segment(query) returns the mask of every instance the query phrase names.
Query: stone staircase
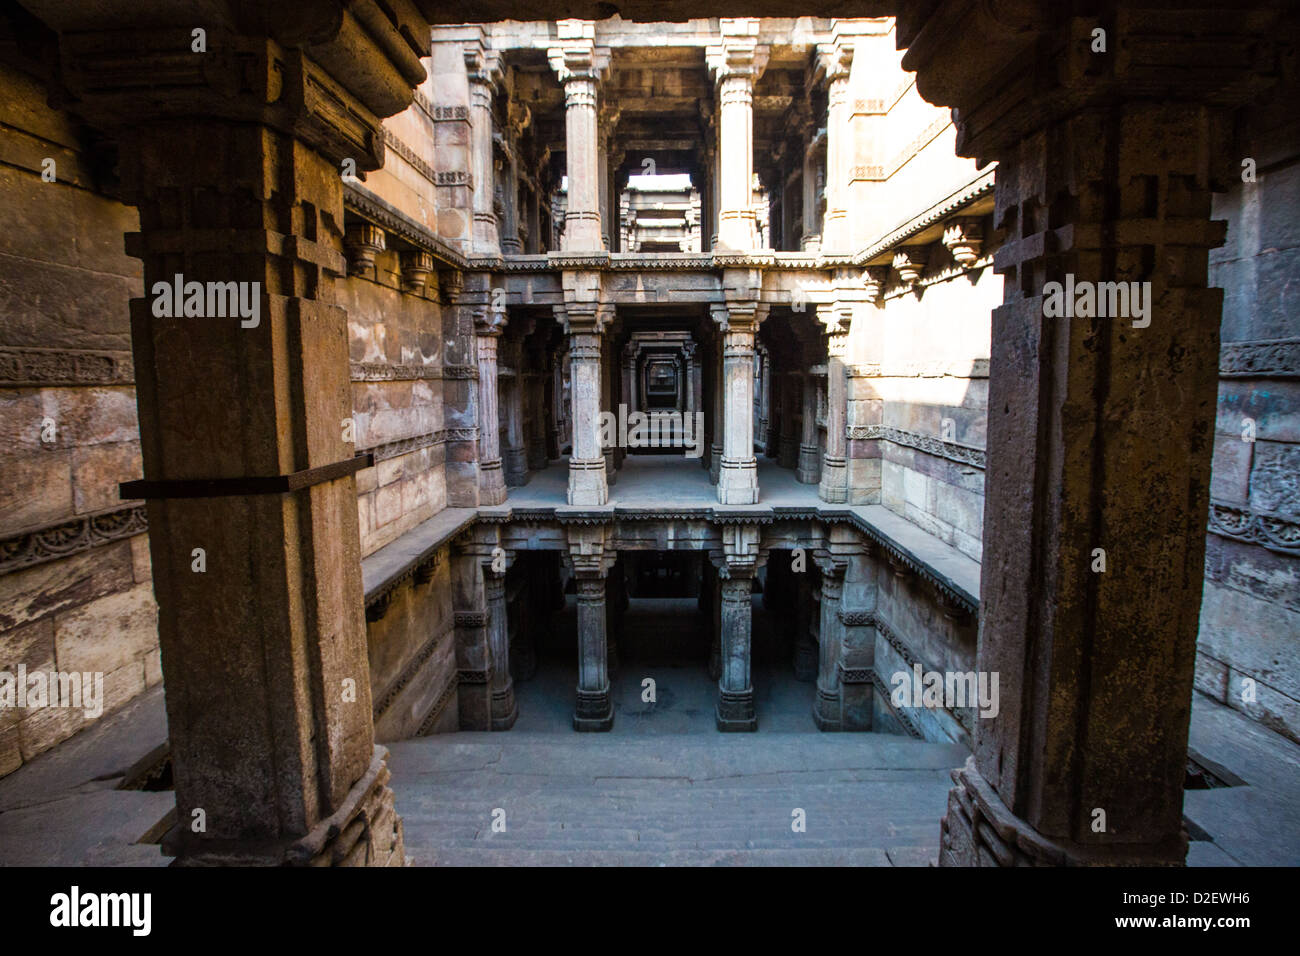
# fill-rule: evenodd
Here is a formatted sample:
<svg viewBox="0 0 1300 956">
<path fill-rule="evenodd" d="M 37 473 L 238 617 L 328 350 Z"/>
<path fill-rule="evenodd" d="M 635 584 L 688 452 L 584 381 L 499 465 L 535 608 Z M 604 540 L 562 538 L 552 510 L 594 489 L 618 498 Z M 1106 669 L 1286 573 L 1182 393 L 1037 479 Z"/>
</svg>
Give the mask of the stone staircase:
<svg viewBox="0 0 1300 956">
<path fill-rule="evenodd" d="M 945 811 L 950 769 L 965 762 L 965 748 L 878 734 L 759 733 L 748 735 L 571 735 L 513 732 L 433 736 L 389 744 L 393 786 L 404 822 L 407 855 L 414 865 L 927 865 L 937 856 L 940 818 Z M 795 809 L 804 811 L 805 831 L 794 831 Z M 494 811 L 504 811 L 504 831 L 493 831 Z"/>
</svg>

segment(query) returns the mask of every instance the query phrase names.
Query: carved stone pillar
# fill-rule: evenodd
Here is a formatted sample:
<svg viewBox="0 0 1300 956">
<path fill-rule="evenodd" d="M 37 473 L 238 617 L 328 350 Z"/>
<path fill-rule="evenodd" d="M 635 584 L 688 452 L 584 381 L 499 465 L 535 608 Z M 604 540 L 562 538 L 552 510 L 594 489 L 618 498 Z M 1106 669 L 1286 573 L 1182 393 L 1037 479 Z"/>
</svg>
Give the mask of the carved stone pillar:
<svg viewBox="0 0 1300 956">
<path fill-rule="evenodd" d="M 552 364 L 547 384 L 549 402 L 547 424 L 547 451 L 548 459 L 557 459 L 561 457 L 564 442 L 566 410 L 563 384 L 564 378 L 564 370 L 567 359 L 567 350 L 563 345 L 554 347 L 551 353 Z"/>
<path fill-rule="evenodd" d="M 600 184 L 603 178 L 598 149 L 597 99 L 599 80 L 608 62 L 608 51 L 594 47 L 594 23 L 590 21 L 562 20 L 557 23 L 559 45 L 548 51 L 548 59 L 564 87 L 565 95 L 567 197 L 562 248 L 566 251 L 591 251 L 604 249 L 600 210 Z"/>
<path fill-rule="evenodd" d="M 757 730 L 752 681 L 752 591 L 754 576 L 762 560 L 758 550 L 760 533 L 757 525 L 732 524 L 723 527 L 723 552 L 716 564 L 720 575 L 719 599 L 720 661 L 719 696 L 716 719 L 718 730 L 725 732 L 743 732 Z"/>
<path fill-rule="evenodd" d="M 538 367 L 545 353 L 539 348 L 533 352 L 534 362 L 525 375 L 525 385 L 529 399 L 525 425 L 527 436 L 527 467 L 532 470 L 544 470 L 549 462 L 547 445 L 548 435 L 548 416 L 545 394 L 549 376 L 545 367 Z"/>
<path fill-rule="evenodd" d="M 841 558 L 817 554 L 817 563 L 821 571 L 820 616 L 818 639 L 819 652 L 816 695 L 813 714 L 817 727 L 823 731 L 837 731 L 841 729 L 841 688 L 839 678 L 839 665 L 843 635 L 843 624 L 839 614 L 845 573 L 847 563 Z"/>
<path fill-rule="evenodd" d="M 1004 303 L 993 312 L 989 389 L 987 496 L 980 611 L 977 671 L 1000 674 L 999 712 L 975 721 L 973 760 L 955 774 L 939 857 L 940 865 L 1103 864 L 1182 864 L 1187 846 L 1182 809 L 1217 391 L 1221 290 L 1207 288 L 1208 250 L 1222 242 L 1225 224 L 1210 220 L 1211 192 L 1240 174 L 1240 156 L 1229 148 L 1230 106 L 1256 94 L 1278 62 L 1271 13 L 1260 4 L 1231 24 L 1212 6 L 1191 3 L 1172 17 L 1158 3 L 1101 6 L 1101 21 L 1038 5 L 1031 20 L 1012 24 L 970 19 L 971 28 L 911 47 L 904 61 L 927 99 L 955 108 L 958 153 L 998 162 L 993 226 L 1007 233 L 994 265 L 1004 278 Z M 1088 41 L 1101 22 L 1110 53 L 1093 54 Z M 967 8 L 944 2 L 931 15 L 941 21 Z M 1025 80 L 1008 86 L 1001 65 L 1011 61 Z M 919 18 L 899 31 L 900 47 L 916 37 Z M 1092 571 L 1098 548 L 1105 552 L 1106 571 Z"/>
<path fill-rule="evenodd" d="M 477 507 L 480 500 L 477 368 L 477 346 L 472 310 L 463 303 L 464 274 L 458 270 L 438 271 L 438 292 L 443 309 L 444 375 L 442 386 L 443 422 L 448 434 L 445 469 L 448 507 Z"/>
<path fill-rule="evenodd" d="M 572 452 L 569 462 L 568 503 L 572 505 L 604 505 L 608 499 L 605 458 L 601 444 L 600 413 L 603 332 L 610 319 L 610 307 L 588 302 L 556 307 L 557 318 L 564 324 L 569 340 L 572 416 Z"/>
<path fill-rule="evenodd" d="M 844 359 L 847 351 L 848 329 L 851 312 L 837 304 L 828 309 L 818 306 L 818 314 L 828 334 L 826 440 L 818 492 L 820 499 L 832 503 L 843 503 L 848 501 L 846 418 L 847 412 L 846 377 Z"/>
<path fill-rule="evenodd" d="M 853 47 L 843 40 L 818 47 L 819 65 L 824 72 L 827 85 L 827 151 L 825 185 L 826 210 L 822 227 L 821 249 L 839 251 L 847 248 L 850 241 L 847 204 L 848 171 L 852 132 L 849 122 L 850 105 L 848 101 L 850 69 L 853 55 Z"/>
<path fill-rule="evenodd" d="M 817 377 L 810 373 L 803 373 L 802 378 L 802 424 L 796 478 L 800 483 L 811 484 L 818 484 L 820 473 L 820 451 L 816 418 L 817 408 Z"/>
<path fill-rule="evenodd" d="M 577 629 L 579 669 L 574 727 L 579 732 L 606 731 L 613 727 L 613 713 L 607 662 L 607 617 L 606 598 L 608 574 L 616 555 L 605 548 L 606 529 L 598 526 L 569 526 L 567 557 L 574 573 L 577 596 Z"/>
<path fill-rule="evenodd" d="M 802 379 L 798 372 L 784 374 L 779 391 L 781 412 L 778 460 L 779 465 L 784 468 L 793 469 L 797 468 L 801 436 L 796 427 L 799 406 L 802 400 Z"/>
<path fill-rule="evenodd" d="M 496 254 L 500 252 L 498 221 L 495 209 L 496 183 L 494 162 L 492 101 L 495 89 L 501 78 L 499 52 L 489 49 L 481 39 L 465 43 L 464 55 L 470 90 L 470 121 L 472 132 L 472 155 L 474 181 L 473 200 L 473 249 L 478 254 Z"/>
<path fill-rule="evenodd" d="M 724 333 L 722 328 L 726 320 L 726 306 L 715 306 L 710 309 L 715 327 L 712 354 L 712 431 L 709 458 L 710 481 L 715 485 L 719 482 L 726 430 L 725 415 Z"/>
<path fill-rule="evenodd" d="M 513 341 L 509 346 L 510 376 L 501 380 L 501 397 L 504 403 L 505 421 L 503 430 L 505 434 L 505 446 L 502 453 L 504 480 L 508 487 L 522 486 L 528 482 L 527 448 L 525 443 L 523 402 L 524 386 L 522 368 L 523 356 L 519 341 Z"/>
<path fill-rule="evenodd" d="M 766 346 L 756 342 L 755 349 L 759 363 L 758 379 L 756 383 L 757 403 L 757 418 L 754 437 L 756 449 L 762 447 L 766 456 L 770 413 L 771 384 L 771 367 L 770 358 Z"/>
<path fill-rule="evenodd" d="M 755 299 L 732 298 L 723 308 L 714 307 L 713 315 L 723 331 L 723 378 L 722 383 L 724 432 L 722 458 L 718 484 L 718 498 L 722 504 L 753 504 L 758 502 L 757 463 L 754 451 L 754 352 L 756 331 L 766 313 L 766 306 Z"/>
<path fill-rule="evenodd" d="M 509 663 L 509 639 L 505 580 L 506 574 L 505 570 L 498 571 L 490 561 L 484 568 L 484 586 L 486 602 L 488 642 L 492 662 L 490 688 L 490 726 L 493 731 L 509 730 L 513 725 L 518 715 Z"/>
<path fill-rule="evenodd" d="M 816 682 L 818 671 L 818 649 L 815 633 L 820 623 L 817 596 L 820 592 L 820 585 L 814 587 L 811 573 L 806 572 L 794 575 L 796 579 L 798 613 L 797 617 L 793 665 L 795 679 L 802 682 Z"/>
<path fill-rule="evenodd" d="M 475 310 L 475 326 L 478 348 L 479 467 L 480 503 L 484 505 L 495 505 L 503 503 L 507 496 L 506 486 L 500 447 L 500 426 L 498 404 L 498 343 L 504 330 L 505 315 L 504 311 L 493 311 L 484 304 Z"/>
<path fill-rule="evenodd" d="M 767 63 L 768 47 L 757 43 L 758 23 L 756 19 L 723 19 L 722 23 L 722 43 L 708 48 L 707 58 L 718 89 L 719 115 L 719 166 L 720 206 L 718 240 L 718 248 L 734 250 L 754 249 L 757 244 L 757 226 L 752 193 L 753 161 L 753 85 Z"/>
<path fill-rule="evenodd" d="M 142 262 L 144 296 L 129 303 L 144 478 L 123 487 L 123 497 L 146 499 L 178 823 L 163 840 L 180 865 L 402 865 L 402 838 L 382 749 L 374 746 L 353 452 L 340 424 L 353 414 L 348 380 L 347 315 L 336 299 L 336 280 L 344 276 L 342 163 L 351 158 L 360 172 L 382 164 L 381 118 L 404 109 L 423 74 L 416 51 L 395 32 L 342 39 L 339 23 L 317 8 L 299 10 L 294 35 L 234 33 L 208 22 L 209 54 L 191 54 L 189 35 L 155 20 L 152 8 L 106 3 L 92 11 L 78 4 L 53 5 L 44 13 L 60 47 L 50 58 L 60 96 L 76 102 L 76 112 L 117 141 L 122 199 L 139 210 L 139 232 L 126 236 L 127 251 Z M 240 284 L 251 315 L 158 316 L 153 305 L 179 273 L 186 282 Z M 309 480 L 295 491 L 264 490 L 269 477 L 295 475 Z M 196 499 L 191 482 L 216 482 L 219 492 Z M 195 547 L 206 552 L 206 572 L 191 572 Z M 295 45 L 304 34 L 314 38 L 311 57 Z M 201 808 L 207 829 L 195 833 L 190 822 Z M 157 96 L 155 85 L 162 74 L 170 78 L 167 95 Z M 422 18 L 411 10 L 411 26 L 429 36 Z"/>
<path fill-rule="evenodd" d="M 629 342 L 623 352 L 623 364 L 624 402 L 626 403 L 629 415 L 639 410 L 637 390 L 637 360 L 638 350 L 633 342 Z"/>
</svg>

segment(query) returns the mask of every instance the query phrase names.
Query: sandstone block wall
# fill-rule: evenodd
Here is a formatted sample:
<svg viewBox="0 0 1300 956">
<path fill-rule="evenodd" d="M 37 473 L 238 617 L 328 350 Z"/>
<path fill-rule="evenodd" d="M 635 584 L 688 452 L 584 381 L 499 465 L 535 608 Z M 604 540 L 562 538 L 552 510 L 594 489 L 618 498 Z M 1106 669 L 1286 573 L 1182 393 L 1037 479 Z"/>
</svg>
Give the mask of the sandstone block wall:
<svg viewBox="0 0 1300 956">
<path fill-rule="evenodd" d="M 1229 221 L 1226 245 L 1211 252 L 1210 282 L 1225 289 L 1221 336 L 1221 371 L 1212 471 L 1210 528 L 1198 644 L 1196 688 L 1300 742 L 1300 309 L 1295 290 L 1300 268 L 1300 125 L 1293 107 L 1300 90 L 1292 89 L 1248 116 L 1243 155 L 1255 161 L 1256 180 L 1215 196 L 1214 216 Z"/>
<path fill-rule="evenodd" d="M 127 302 L 142 293 L 140 262 L 124 254 L 123 234 L 138 229 L 136 212 L 105 193 L 111 186 L 111 165 L 69 117 L 47 107 L 44 85 L 21 73 L 0 65 L 0 207 L 6 210 L 6 227 L 0 234 L 0 541 L 0 671 L 16 676 L 19 670 L 103 673 L 102 713 L 109 713 L 161 678 L 148 545 L 142 503 L 119 501 L 118 483 L 141 477 Z M 0 706 L 0 774 L 5 774 L 85 727 L 92 719 L 79 707 L 21 708 Z"/>
</svg>

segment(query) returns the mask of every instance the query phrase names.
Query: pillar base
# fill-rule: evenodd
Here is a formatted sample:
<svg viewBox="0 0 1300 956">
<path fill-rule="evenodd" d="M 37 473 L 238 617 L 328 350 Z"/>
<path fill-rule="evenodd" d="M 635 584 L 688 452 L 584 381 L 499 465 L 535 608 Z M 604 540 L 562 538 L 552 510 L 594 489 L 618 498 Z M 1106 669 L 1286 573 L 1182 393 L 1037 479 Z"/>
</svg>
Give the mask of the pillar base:
<svg viewBox="0 0 1300 956">
<path fill-rule="evenodd" d="M 605 458 L 587 460 L 570 458 L 569 464 L 569 475 L 567 500 L 569 505 L 594 506 L 605 505 L 608 500 L 608 487 L 605 470 Z"/>
<path fill-rule="evenodd" d="M 711 483 L 717 484 L 719 480 L 721 470 L 722 454 L 722 447 L 719 443 L 711 446 L 709 458 L 709 470 Z"/>
<path fill-rule="evenodd" d="M 490 730 L 495 731 L 505 731 L 511 729 L 518 717 L 518 709 L 512 682 L 505 689 L 491 691 L 491 713 Z"/>
<path fill-rule="evenodd" d="M 842 729 L 841 708 L 840 694 L 829 692 L 818 686 L 814 703 L 813 714 L 814 721 L 819 730 L 826 732 L 837 732 Z"/>
<path fill-rule="evenodd" d="M 309 833 L 299 838 L 277 841 L 211 840 L 192 833 L 187 821 L 172 828 L 161 841 L 164 854 L 176 857 L 174 866 L 347 866 L 384 867 L 405 865 L 403 824 L 396 811 L 393 791 L 388 786 L 391 775 L 386 766 L 387 749 L 376 745 L 368 770 L 350 789 L 334 814 L 318 822 Z"/>
<path fill-rule="evenodd" d="M 717 729 L 722 732 L 752 732 L 759 729 L 755 713 L 752 687 L 742 691 L 730 691 L 720 688 L 716 714 Z"/>
<path fill-rule="evenodd" d="M 501 504 L 506 501 L 508 495 L 500 458 L 495 460 L 481 462 L 479 468 L 479 504 L 485 506 L 492 506 Z"/>
<path fill-rule="evenodd" d="M 819 480 L 820 472 L 819 449 L 814 446 L 800 445 L 796 474 L 796 480 L 801 483 L 808 484 L 816 484 Z"/>
<path fill-rule="evenodd" d="M 756 470 L 756 462 L 755 458 L 741 459 L 724 458 L 721 463 L 718 487 L 718 499 L 720 503 L 730 505 L 745 505 L 758 503 L 759 497 Z"/>
<path fill-rule="evenodd" d="M 941 822 L 941 843 L 938 866 L 1003 867 L 1032 865 L 1067 866 L 1185 866 L 1188 838 L 1185 828 L 1174 838 L 1147 844 L 1119 844 L 1088 846 L 1042 836 L 1030 824 L 1014 815 L 976 768 L 972 756 L 962 768 L 951 772 L 955 785 L 949 794 L 948 809 Z"/>
<path fill-rule="evenodd" d="M 529 478 L 526 452 L 523 447 L 512 447 L 504 450 L 504 483 L 510 487 L 518 487 L 526 484 Z"/>
<path fill-rule="evenodd" d="M 588 691 L 577 689 L 577 704 L 573 721 L 575 732 L 602 732 L 611 730 L 613 725 L 613 711 L 607 684 L 603 691 Z"/>
<path fill-rule="evenodd" d="M 846 503 L 848 498 L 846 459 L 827 457 L 822 466 L 818 492 L 819 499 L 829 503 Z"/>
</svg>

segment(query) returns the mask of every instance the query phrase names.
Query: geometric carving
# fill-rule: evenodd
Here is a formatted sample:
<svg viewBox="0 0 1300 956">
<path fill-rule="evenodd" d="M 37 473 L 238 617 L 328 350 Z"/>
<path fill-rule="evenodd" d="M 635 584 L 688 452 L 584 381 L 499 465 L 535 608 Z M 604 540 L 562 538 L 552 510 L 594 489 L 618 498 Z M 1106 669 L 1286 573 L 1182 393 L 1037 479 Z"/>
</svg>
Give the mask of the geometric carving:
<svg viewBox="0 0 1300 956">
<path fill-rule="evenodd" d="M 147 531 L 146 505 L 138 504 L 99 514 L 83 516 L 69 521 L 24 533 L 0 540 L 0 575 L 38 564 L 62 558 L 97 546 L 133 536 Z"/>
</svg>

